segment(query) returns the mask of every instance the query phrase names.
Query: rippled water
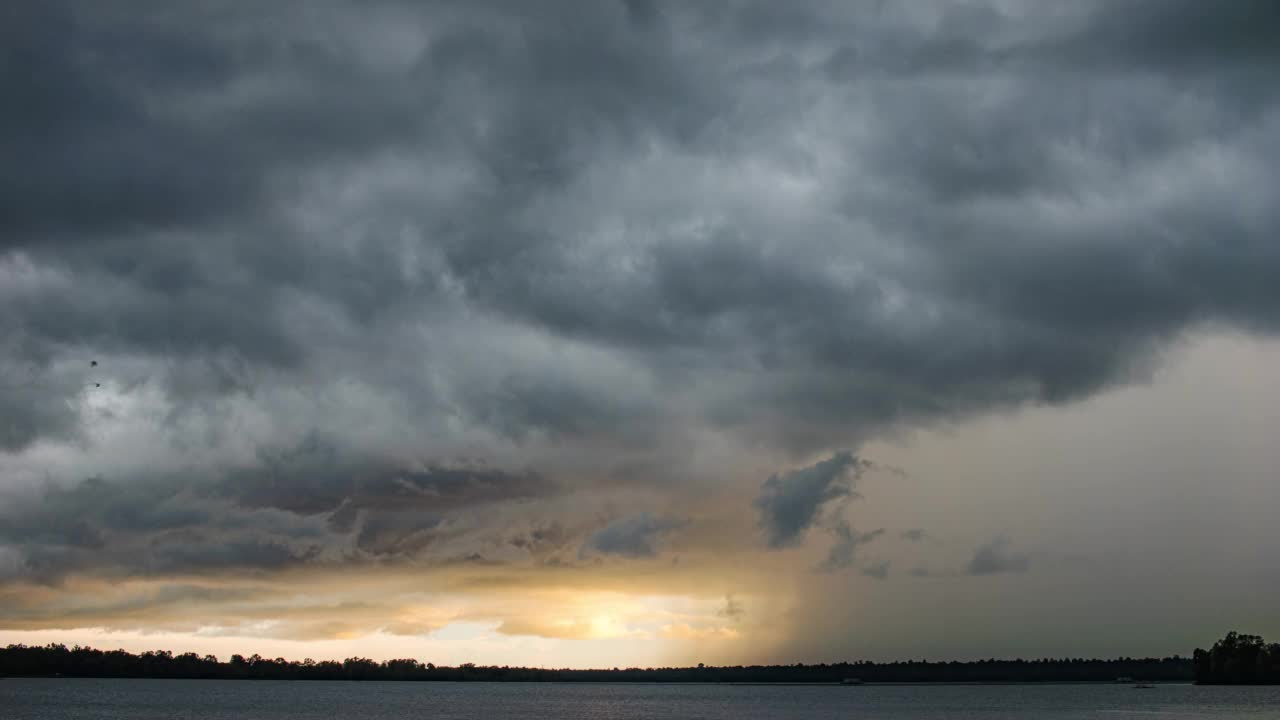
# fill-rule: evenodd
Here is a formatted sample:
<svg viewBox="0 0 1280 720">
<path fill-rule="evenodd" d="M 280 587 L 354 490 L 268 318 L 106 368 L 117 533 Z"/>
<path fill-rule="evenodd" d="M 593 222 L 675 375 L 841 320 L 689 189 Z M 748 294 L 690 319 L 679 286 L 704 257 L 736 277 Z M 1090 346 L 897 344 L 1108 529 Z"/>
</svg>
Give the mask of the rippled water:
<svg viewBox="0 0 1280 720">
<path fill-rule="evenodd" d="M 1222 718 L 1243 719 L 1280 718 L 1280 687 L 1231 688 L 1163 685 L 1151 690 L 1119 685 L 893 686 L 760 686 L 611 684 L 421 683 L 46 679 L 0 679 L 0 718 L 7 720 L 64 720 L 70 718 L 133 719 L 263 719 L 286 718 L 336 720 L 363 718 L 483 719 L 488 720 L 543 718 L 622 720 L 659 718 L 716 720 L 769 719 L 1004 720 L 1031 718 L 1039 720 L 1140 717 L 1155 720 Z"/>
</svg>

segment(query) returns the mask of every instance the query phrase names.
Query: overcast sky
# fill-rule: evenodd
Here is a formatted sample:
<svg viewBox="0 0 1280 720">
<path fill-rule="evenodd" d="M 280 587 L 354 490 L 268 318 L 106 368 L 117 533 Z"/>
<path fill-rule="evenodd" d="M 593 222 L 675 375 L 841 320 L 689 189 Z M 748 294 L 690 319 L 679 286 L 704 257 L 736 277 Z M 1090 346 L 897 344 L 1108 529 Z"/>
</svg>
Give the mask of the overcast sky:
<svg viewBox="0 0 1280 720">
<path fill-rule="evenodd" d="M 6 2 L 0 12 L 0 640 L 311 657 L 412 656 L 436 662 L 592 665 L 1187 653 L 1232 629 L 1279 636 L 1280 443 L 1280 6 L 1271 0 L 848 2 L 85 2 Z"/>
</svg>

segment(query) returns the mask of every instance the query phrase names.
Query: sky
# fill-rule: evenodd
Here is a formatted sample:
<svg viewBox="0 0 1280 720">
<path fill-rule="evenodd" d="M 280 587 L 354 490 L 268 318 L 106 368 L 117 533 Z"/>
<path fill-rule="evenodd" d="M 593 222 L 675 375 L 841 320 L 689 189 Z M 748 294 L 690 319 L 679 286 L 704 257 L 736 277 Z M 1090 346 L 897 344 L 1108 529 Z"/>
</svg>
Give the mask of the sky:
<svg viewBox="0 0 1280 720">
<path fill-rule="evenodd" d="M 6 2 L 0 15 L 0 529 L 0 641 L 323 659 L 356 656 L 557 667 L 1187 654 L 1233 629 L 1280 638 L 1280 522 L 1280 239 L 1280 6 L 1270 0 L 802 2 L 209 2 Z"/>
</svg>

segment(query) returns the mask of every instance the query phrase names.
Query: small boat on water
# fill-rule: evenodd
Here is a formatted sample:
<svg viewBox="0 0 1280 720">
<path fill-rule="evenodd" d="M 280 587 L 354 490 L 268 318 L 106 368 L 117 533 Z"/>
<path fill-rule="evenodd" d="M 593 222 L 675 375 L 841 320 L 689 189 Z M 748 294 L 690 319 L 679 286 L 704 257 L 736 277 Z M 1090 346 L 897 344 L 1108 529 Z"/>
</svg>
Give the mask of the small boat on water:
<svg viewBox="0 0 1280 720">
<path fill-rule="evenodd" d="M 1132 686 L 1136 689 L 1152 689 L 1156 687 L 1155 683 L 1145 682 L 1137 682 Z"/>
<path fill-rule="evenodd" d="M 846 685 L 850 686 L 859 685 L 863 685 L 864 681 L 859 678 L 845 678 L 841 681 L 841 685 Z"/>
</svg>

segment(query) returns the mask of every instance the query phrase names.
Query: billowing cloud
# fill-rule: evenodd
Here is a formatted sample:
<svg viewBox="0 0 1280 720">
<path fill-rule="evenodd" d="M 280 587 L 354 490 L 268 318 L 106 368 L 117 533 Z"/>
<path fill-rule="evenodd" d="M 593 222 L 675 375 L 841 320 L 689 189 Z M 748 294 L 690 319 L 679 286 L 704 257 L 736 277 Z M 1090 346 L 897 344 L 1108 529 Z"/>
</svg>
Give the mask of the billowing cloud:
<svg viewBox="0 0 1280 720">
<path fill-rule="evenodd" d="M 1272 167 L 1257 161 L 1275 147 L 1273 95 L 1255 68 L 1269 56 L 1248 40 L 1275 18 L 1272 10 L 1204 10 L 1194 3 L 1140 4 L 1119 14 L 1089 3 L 1062 15 L 973 7 L 912 13 L 811 4 L 779 28 L 759 5 L 728 12 L 660 5 L 643 20 L 620 4 L 529 13 L 501 4 L 325 6 L 341 37 L 285 20 L 286 9 L 172 10 L 141 27 L 133 12 L 46 2 L 10 14 L 8 51 L 22 57 L 5 129 L 3 293 L 6 383 L 31 389 L 7 397 L 3 446 L 12 451 L 83 432 L 96 381 L 131 389 L 153 382 L 174 413 L 225 413 L 232 403 L 271 415 L 295 410 L 333 433 L 348 431 L 319 407 L 347 391 L 428 434 L 470 428 L 505 438 L 660 444 L 663 424 L 682 417 L 779 447 L 812 451 L 860 440 L 890 425 L 1026 403 L 1068 401 L 1129 378 L 1161 343 L 1194 324 L 1219 320 L 1265 331 L 1277 328 Z M 1185 65 L 1148 38 L 1147 27 L 1203 28 Z M 1143 79 L 1112 72 L 1125 63 L 1164 69 Z M 779 50 L 762 68 L 754 50 L 768 36 Z M 1069 109 L 1096 108 L 1087 136 Z M 308 407 L 285 407 L 285 393 L 313 396 Z M 1141 112 L 1177 97 L 1180 113 Z M 981 88 L 987 102 L 958 104 L 958 97 Z M 108 360 L 89 374 L 86 358 Z"/>
<path fill-rule="evenodd" d="M 849 498 L 854 495 L 853 483 L 871 464 L 845 450 L 810 466 L 769 477 L 762 485 L 760 494 L 755 501 L 769 546 L 775 548 L 784 547 L 798 542 L 804 533 L 816 520 L 822 507 L 831 501 Z"/>
<path fill-rule="evenodd" d="M 456 558 L 431 553 L 434 540 L 456 555 L 475 554 L 446 541 L 460 537 L 474 538 L 495 531 L 474 518 L 477 511 L 493 512 L 496 506 L 554 496 L 554 486 L 535 475 L 469 467 L 420 467 L 396 471 L 382 463 L 353 463 L 343 467 L 323 463 L 280 463 L 270 456 L 250 469 L 239 469 L 226 476 L 150 477 L 121 482 L 96 477 L 65 487 L 51 484 L 37 490 L 13 493 L 0 511 L 0 545 L 27 576 L 51 582 L 71 572 L 124 576 L 279 570 L 311 564 L 336 566 L 354 561 L 442 561 Z M 535 529 L 533 535 L 542 537 L 548 531 Z"/>
<path fill-rule="evenodd" d="M 656 544 L 662 534 L 680 526 L 680 522 L 672 519 L 657 517 L 646 511 L 616 519 L 589 536 L 581 549 L 581 554 L 586 555 L 594 553 L 636 558 L 654 556 L 658 550 Z"/>
</svg>

